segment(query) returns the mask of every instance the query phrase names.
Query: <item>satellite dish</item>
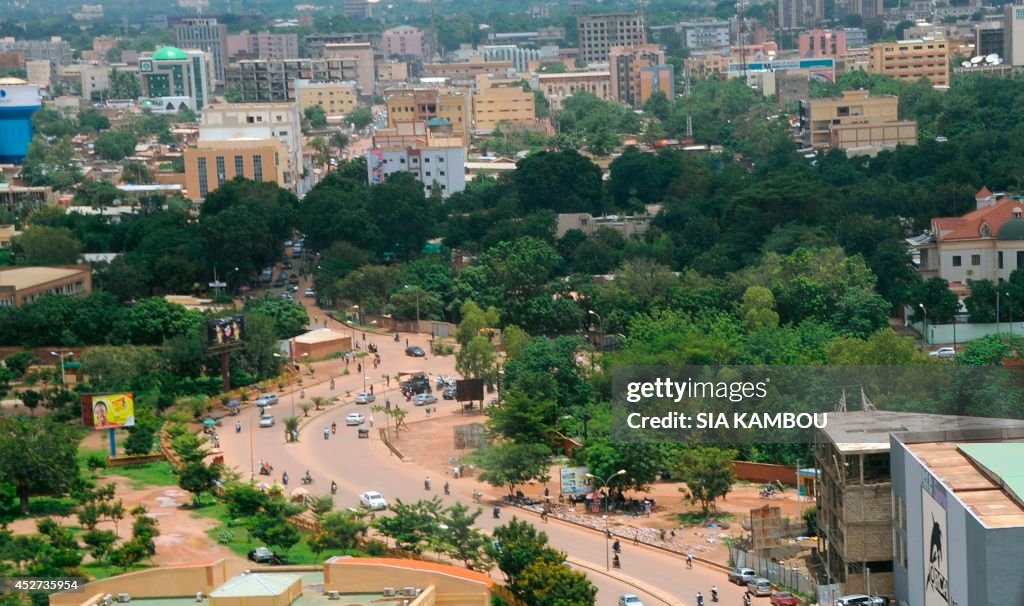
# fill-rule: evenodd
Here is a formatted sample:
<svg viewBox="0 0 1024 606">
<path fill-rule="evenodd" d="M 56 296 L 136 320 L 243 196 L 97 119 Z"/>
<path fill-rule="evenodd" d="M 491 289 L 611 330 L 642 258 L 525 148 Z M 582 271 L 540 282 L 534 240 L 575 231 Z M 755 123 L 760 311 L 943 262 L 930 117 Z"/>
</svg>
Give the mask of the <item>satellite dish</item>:
<svg viewBox="0 0 1024 606">
<path fill-rule="evenodd" d="M 1005 62 L 1003 58 L 1000 58 L 996 57 L 998 58 L 991 64 L 994 65 L 999 65 Z"/>
<path fill-rule="evenodd" d="M 970 61 L 971 63 L 976 65 L 982 63 L 986 57 L 978 55 L 980 56 L 978 56 L 973 57 Z"/>
<path fill-rule="evenodd" d="M 963 68 L 969 68 L 973 66 L 974 65 L 970 62 L 972 61 L 963 61 L 961 65 L 962 65 Z"/>
<path fill-rule="evenodd" d="M 996 62 L 999 58 L 998 54 L 994 53 L 990 54 L 985 57 L 985 62 L 988 63 L 992 64 Z"/>
</svg>

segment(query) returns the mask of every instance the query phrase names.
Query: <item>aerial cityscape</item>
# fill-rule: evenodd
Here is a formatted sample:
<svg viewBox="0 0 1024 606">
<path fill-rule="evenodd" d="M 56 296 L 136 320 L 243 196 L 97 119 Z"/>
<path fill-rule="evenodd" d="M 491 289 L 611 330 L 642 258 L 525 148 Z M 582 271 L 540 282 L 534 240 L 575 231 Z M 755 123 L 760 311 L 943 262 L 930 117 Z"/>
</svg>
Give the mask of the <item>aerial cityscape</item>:
<svg viewBox="0 0 1024 606">
<path fill-rule="evenodd" d="M 155 4 L 119 0 L 0 0 L 0 606 L 585 606 L 1005 606 L 1024 600 L 1024 188 L 1024 0 L 719 0 L 176 0 Z"/>
</svg>

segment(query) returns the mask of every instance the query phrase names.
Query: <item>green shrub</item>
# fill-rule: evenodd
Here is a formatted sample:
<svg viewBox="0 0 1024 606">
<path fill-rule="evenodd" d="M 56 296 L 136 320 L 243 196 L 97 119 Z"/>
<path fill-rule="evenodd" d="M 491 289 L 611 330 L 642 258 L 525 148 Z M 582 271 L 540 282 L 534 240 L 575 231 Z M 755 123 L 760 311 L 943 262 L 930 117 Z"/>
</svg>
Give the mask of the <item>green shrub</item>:
<svg viewBox="0 0 1024 606">
<path fill-rule="evenodd" d="M 91 453 L 86 460 L 86 466 L 89 470 L 93 471 L 107 467 L 107 461 L 106 456 L 98 453 Z"/>
<path fill-rule="evenodd" d="M 30 514 L 34 516 L 50 516 L 65 517 L 71 515 L 75 507 L 75 503 L 72 499 L 66 498 L 40 497 L 35 497 L 30 499 L 29 506 Z"/>
<path fill-rule="evenodd" d="M 379 557 L 387 555 L 387 545 L 379 540 L 371 539 L 366 542 L 364 548 L 367 554 L 372 557 Z"/>
</svg>

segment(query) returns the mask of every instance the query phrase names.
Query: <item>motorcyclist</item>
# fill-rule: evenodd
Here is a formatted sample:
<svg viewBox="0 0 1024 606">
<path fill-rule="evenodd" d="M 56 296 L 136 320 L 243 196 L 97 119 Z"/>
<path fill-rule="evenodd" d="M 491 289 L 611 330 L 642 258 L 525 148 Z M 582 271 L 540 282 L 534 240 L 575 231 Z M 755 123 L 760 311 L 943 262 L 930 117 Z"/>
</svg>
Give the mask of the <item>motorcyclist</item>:
<svg viewBox="0 0 1024 606">
<path fill-rule="evenodd" d="M 687 557 L 687 567 L 692 569 L 693 565 L 693 554 L 688 552 Z"/>
<path fill-rule="evenodd" d="M 718 602 L 718 589 L 716 585 L 713 585 L 711 589 L 712 602 Z"/>
<path fill-rule="evenodd" d="M 479 503 L 479 501 L 480 503 L 482 498 L 482 494 L 483 493 L 478 490 L 474 490 L 473 495 L 474 500 Z"/>
<path fill-rule="evenodd" d="M 337 429 L 337 424 L 336 422 L 332 422 L 331 427 L 331 432 L 332 434 L 336 433 Z"/>
<path fill-rule="evenodd" d="M 336 494 L 338 487 L 336 482 L 332 480 L 331 485 L 331 495 Z"/>
<path fill-rule="evenodd" d="M 696 596 L 696 600 L 697 606 L 704 606 L 704 598 L 701 592 L 698 592 Z"/>
<path fill-rule="evenodd" d="M 424 489 L 428 491 L 432 489 L 431 488 L 432 482 L 430 477 L 429 476 L 425 479 L 424 484 Z"/>
<path fill-rule="evenodd" d="M 284 471 L 282 475 L 282 482 L 285 487 L 287 487 L 289 478 L 287 471 Z"/>
<path fill-rule="evenodd" d="M 312 482 L 312 478 L 310 474 L 309 470 L 306 470 L 305 474 L 301 480 L 305 483 L 310 483 Z"/>
<path fill-rule="evenodd" d="M 238 422 L 236 422 L 235 429 L 236 429 L 236 433 L 240 433 L 242 429 L 242 425 L 240 421 Z"/>
<path fill-rule="evenodd" d="M 501 509 L 500 505 L 495 505 L 493 509 L 493 516 L 495 519 L 499 519 L 501 514 Z"/>
<path fill-rule="evenodd" d="M 612 564 L 614 568 L 621 568 L 621 560 L 620 562 L 619 554 L 615 554 L 612 560 Z"/>
<path fill-rule="evenodd" d="M 446 481 L 443 487 L 445 496 L 446 495 L 450 495 L 450 487 L 448 482 Z"/>
<path fill-rule="evenodd" d="M 399 333 L 396 332 L 394 336 L 394 342 L 398 342 L 400 341 L 400 337 Z"/>
<path fill-rule="evenodd" d="M 612 545 L 612 548 L 615 553 L 621 553 L 621 546 L 620 542 L 617 538 Z"/>
</svg>

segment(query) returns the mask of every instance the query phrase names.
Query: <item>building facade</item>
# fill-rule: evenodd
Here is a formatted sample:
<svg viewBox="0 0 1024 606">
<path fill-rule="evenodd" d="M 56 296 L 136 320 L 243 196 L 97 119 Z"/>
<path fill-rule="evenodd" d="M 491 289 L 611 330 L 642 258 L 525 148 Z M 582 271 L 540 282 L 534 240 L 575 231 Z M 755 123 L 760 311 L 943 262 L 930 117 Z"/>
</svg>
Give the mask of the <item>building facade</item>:
<svg viewBox="0 0 1024 606">
<path fill-rule="evenodd" d="M 371 44 L 366 42 L 355 42 L 351 43 L 333 43 L 325 45 L 325 58 L 329 60 L 339 60 L 350 66 L 355 66 L 355 78 L 360 88 L 360 94 L 368 97 L 373 94 L 376 81 L 375 62 L 374 50 Z"/>
<path fill-rule="evenodd" d="M 808 32 L 800 33 L 798 41 L 800 57 L 823 57 L 830 56 L 835 57 L 843 55 L 847 52 L 847 33 L 843 30 L 833 30 L 815 29 Z"/>
<path fill-rule="evenodd" d="M 270 102 L 296 100 L 295 80 L 304 80 L 312 82 L 331 82 L 356 81 L 359 73 L 356 59 L 331 59 L 321 58 L 314 59 L 258 60 L 243 60 L 229 66 L 227 74 L 227 85 L 238 91 L 241 102 Z"/>
<path fill-rule="evenodd" d="M 85 99 L 91 99 L 105 95 L 110 86 L 110 80 L 111 68 L 106 65 L 83 65 L 81 72 L 81 96 Z"/>
<path fill-rule="evenodd" d="M 645 23 L 642 13 L 615 13 L 607 14 L 582 15 L 577 18 L 579 49 L 580 59 L 587 63 L 608 63 L 610 50 L 615 47 L 641 46 L 647 43 Z"/>
<path fill-rule="evenodd" d="M 485 75 L 502 78 L 507 77 L 515 72 L 513 61 L 489 60 L 478 58 L 473 58 L 467 61 L 448 63 L 429 63 L 423 65 L 423 76 L 433 78 L 447 78 L 458 81 L 469 81 L 481 75 Z"/>
<path fill-rule="evenodd" d="M 50 61 L 43 59 L 41 60 L 29 60 L 25 62 L 25 67 L 28 83 L 44 89 L 49 89 L 51 83 L 54 70 L 53 65 Z"/>
<path fill-rule="evenodd" d="M 866 19 L 876 18 L 884 15 L 884 11 L 883 0 L 837 0 L 835 4 L 835 19 L 840 20 L 852 15 L 858 15 Z"/>
<path fill-rule="evenodd" d="M 368 20 L 373 18 L 372 4 L 367 0 L 343 0 L 343 13 L 346 18 L 354 20 Z"/>
<path fill-rule="evenodd" d="M 949 82 L 949 59 L 947 42 L 943 36 L 936 36 L 916 39 L 877 43 L 870 46 L 869 73 L 887 75 L 901 80 L 915 81 L 927 77 L 933 86 L 947 86 Z"/>
<path fill-rule="evenodd" d="M 1004 44 L 1002 56 L 1005 62 L 1013 66 L 1019 66 L 1024 65 L 1024 3 L 1019 2 L 1003 5 L 1003 12 Z"/>
<path fill-rule="evenodd" d="M 409 172 L 423 185 L 425 194 L 430 195 L 435 187 L 439 190 L 442 197 L 446 198 L 465 189 L 465 148 L 459 146 L 448 147 L 409 148 L 394 150 L 375 148 L 367 151 L 368 180 L 371 185 L 383 183 L 389 176 L 398 172 Z"/>
<path fill-rule="evenodd" d="M 0 78 L 0 129 L 0 163 L 20 163 L 26 155 L 33 136 L 32 115 L 42 107 L 39 85 L 27 84 L 24 80 L 10 78 Z"/>
<path fill-rule="evenodd" d="M 1005 50 L 1005 40 L 1003 23 L 985 23 L 974 25 L 975 52 L 979 55 L 985 55 L 996 54 L 1003 58 Z"/>
<path fill-rule="evenodd" d="M 648 68 L 662 66 L 665 61 L 665 54 L 658 45 L 643 45 L 634 47 L 620 47 L 612 48 L 609 53 L 609 63 L 611 90 L 612 98 L 624 104 L 634 107 L 641 107 L 653 91 L 649 89 L 646 97 L 642 94 L 641 85 L 641 71 Z M 658 83 L 665 82 L 671 91 L 672 78 L 662 79 L 656 71 L 653 77 Z M 647 79 L 649 87 L 653 75 L 649 73 Z M 674 95 L 666 95 L 669 100 L 674 99 Z"/>
<path fill-rule="evenodd" d="M 303 170 L 301 123 L 297 102 L 275 102 L 275 103 L 217 104 L 209 107 L 203 112 L 199 132 L 199 145 L 226 142 L 236 143 L 243 140 L 272 139 L 284 145 L 285 153 L 279 163 L 282 168 L 281 178 L 277 183 L 300 194 L 299 185 Z"/>
<path fill-rule="evenodd" d="M 276 33 L 262 32 L 254 33 L 244 32 L 240 34 L 228 34 L 227 39 L 227 55 L 230 61 L 245 59 L 291 59 L 299 57 L 298 40 L 297 35 L 293 33 Z"/>
<path fill-rule="evenodd" d="M 295 80 L 295 88 L 300 114 L 304 115 L 305 110 L 312 106 L 320 106 L 328 116 L 344 116 L 355 110 L 358 106 L 358 88 L 355 82 L 310 82 L 306 80 Z"/>
<path fill-rule="evenodd" d="M 286 179 L 288 151 L 285 145 L 273 138 L 200 142 L 196 147 L 186 149 L 184 153 L 185 183 L 188 197 L 194 201 L 202 200 L 224 183 L 239 176 L 258 182 L 274 182 L 283 187 L 288 187 Z"/>
<path fill-rule="evenodd" d="M 838 148 L 851 152 L 871 148 L 879 149 L 893 147 L 900 144 L 917 145 L 917 125 L 915 121 L 899 121 L 898 97 L 889 95 L 870 96 L 867 90 L 843 91 L 843 97 L 805 100 L 801 100 L 800 111 L 800 137 L 803 146 L 817 149 Z"/>
<path fill-rule="evenodd" d="M 825 5 L 824 0 L 777 0 L 778 28 L 789 30 L 809 28 L 817 25 L 825 19 Z"/>
<path fill-rule="evenodd" d="M 91 269 L 88 265 L 82 266 L 65 266 L 0 268 L 0 307 L 18 307 L 33 302 L 41 296 L 48 294 L 71 296 L 82 296 L 91 292 Z"/>
<path fill-rule="evenodd" d="M 397 56 L 404 57 L 424 58 L 426 56 L 425 49 L 425 33 L 418 28 L 410 26 L 398 26 L 384 31 L 381 36 L 382 46 L 385 57 Z"/>
<path fill-rule="evenodd" d="M 452 89 L 399 89 L 385 92 L 388 123 L 388 127 L 395 127 L 399 122 L 440 120 L 449 123 L 453 135 L 459 137 L 468 145 L 472 126 L 472 99 L 467 91 Z"/>
<path fill-rule="evenodd" d="M 201 50 L 210 53 L 213 63 L 213 78 L 222 85 L 225 81 L 225 72 L 228 61 L 227 38 L 227 29 L 225 25 L 221 24 L 214 18 L 186 18 L 175 26 L 175 40 L 178 47 Z"/>
<path fill-rule="evenodd" d="M 483 87 L 473 93 L 473 129 L 475 133 L 487 134 L 493 131 L 502 122 L 515 125 L 531 125 L 536 123 L 535 97 L 532 92 L 523 90 L 521 85 L 511 85 Z"/>
<path fill-rule="evenodd" d="M 534 90 L 541 90 L 549 101 L 551 112 L 560 110 L 565 99 L 580 91 L 587 92 L 603 100 L 611 100 L 611 75 L 609 71 L 581 71 L 575 72 L 544 74 L 534 74 L 531 85 Z"/>
<path fill-rule="evenodd" d="M 325 48 L 327 44 L 338 43 L 369 43 L 376 48 L 381 43 L 380 34 L 367 32 L 345 32 L 337 33 L 333 32 L 331 33 L 312 34 L 304 36 L 305 56 L 312 58 L 323 58 L 325 55 Z"/>
<path fill-rule="evenodd" d="M 19 53 L 26 60 L 48 60 L 54 67 L 71 64 L 73 60 L 72 50 L 69 42 L 62 40 L 58 35 L 48 40 L 17 40 L 13 38 L 6 38 L 0 39 L 0 52 Z"/>
<path fill-rule="evenodd" d="M 171 111 L 178 111 L 183 103 L 191 111 L 200 111 L 208 105 L 211 98 L 212 86 L 205 53 L 199 50 L 184 50 L 174 47 L 164 47 L 151 55 L 141 57 L 138 64 L 143 96 L 162 108 Z"/>
</svg>

